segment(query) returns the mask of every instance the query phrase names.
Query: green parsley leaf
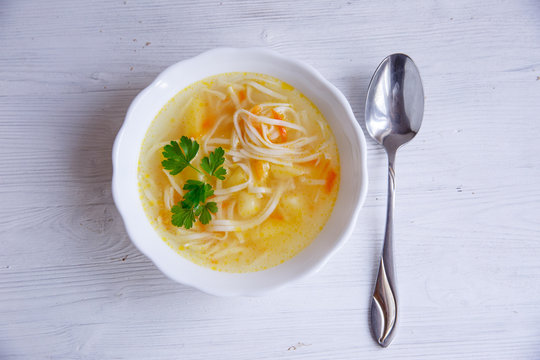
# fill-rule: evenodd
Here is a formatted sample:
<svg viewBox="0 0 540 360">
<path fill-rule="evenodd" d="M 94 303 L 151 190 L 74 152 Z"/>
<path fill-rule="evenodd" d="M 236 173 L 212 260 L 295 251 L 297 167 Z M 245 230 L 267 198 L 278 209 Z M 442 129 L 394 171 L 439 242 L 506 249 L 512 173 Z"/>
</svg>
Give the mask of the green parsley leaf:
<svg viewBox="0 0 540 360">
<path fill-rule="evenodd" d="M 162 166 L 169 171 L 171 175 L 175 175 L 181 172 L 185 167 L 190 166 L 190 161 L 194 159 L 199 149 L 199 144 L 195 141 L 193 141 L 185 136 L 182 136 L 180 144 L 176 141 L 171 141 L 169 145 L 165 145 L 163 153 L 162 153 L 165 158 L 162 162 Z"/>
<path fill-rule="evenodd" d="M 190 179 L 184 184 L 183 189 L 188 191 L 184 195 L 184 199 L 196 205 L 200 203 L 204 203 L 208 197 L 213 196 L 214 192 L 211 185 L 197 180 L 192 180 Z"/>
<path fill-rule="evenodd" d="M 210 184 L 201 181 L 188 179 L 182 188 L 186 191 L 182 200 L 171 208 L 172 216 L 171 222 L 174 226 L 181 227 L 188 229 L 192 228 L 194 223 L 198 220 L 203 224 L 208 224 L 212 219 L 212 214 L 217 213 L 218 209 L 216 202 L 206 202 L 206 200 L 214 194 L 214 190 Z M 179 173 L 188 166 L 200 173 L 203 174 L 200 170 L 194 167 L 190 163 L 197 155 L 199 148 L 199 144 L 195 141 L 183 136 L 179 142 L 173 141 L 164 147 L 163 152 L 164 159 L 162 165 L 171 175 L 175 175 Z M 220 147 L 209 154 L 209 156 L 202 159 L 201 167 L 209 176 L 213 176 L 223 181 L 227 172 L 222 166 L 224 162 L 224 150 Z"/>
<path fill-rule="evenodd" d="M 197 141 L 193 141 L 187 137 L 186 136 L 182 136 L 180 146 L 189 162 L 190 161 L 195 157 L 198 152 L 199 148 L 199 143 L 198 145 Z"/>
<path fill-rule="evenodd" d="M 186 229 L 190 229 L 195 221 L 195 215 L 193 209 L 193 204 L 191 204 L 187 201 L 183 201 L 178 205 L 174 205 L 171 209 L 172 213 L 173 213 L 171 222 L 174 226 L 181 227 L 185 227 Z"/>
<path fill-rule="evenodd" d="M 225 160 L 224 155 L 224 150 L 220 147 L 219 147 L 209 154 L 209 157 L 203 157 L 201 164 L 201 168 L 210 175 L 215 177 L 223 181 L 227 172 L 225 168 L 221 167 Z"/>
<path fill-rule="evenodd" d="M 199 217 L 200 222 L 203 224 L 208 224 L 212 218 L 211 214 L 209 213 L 214 213 L 214 214 L 218 211 L 217 204 L 214 202 L 209 202 L 207 203 L 199 206 L 194 214 Z"/>
</svg>

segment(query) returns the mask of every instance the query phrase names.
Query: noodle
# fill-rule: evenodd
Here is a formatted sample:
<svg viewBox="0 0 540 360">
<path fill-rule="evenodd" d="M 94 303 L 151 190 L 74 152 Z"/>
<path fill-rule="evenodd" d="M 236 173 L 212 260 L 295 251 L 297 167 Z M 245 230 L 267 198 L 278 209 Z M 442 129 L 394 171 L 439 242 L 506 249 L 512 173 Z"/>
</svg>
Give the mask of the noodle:
<svg viewBox="0 0 540 360">
<path fill-rule="evenodd" d="M 274 98 L 282 100 L 286 100 L 286 97 L 261 85 L 260 84 L 253 81 L 248 81 L 247 84 L 263 93 L 264 93 Z"/>
</svg>

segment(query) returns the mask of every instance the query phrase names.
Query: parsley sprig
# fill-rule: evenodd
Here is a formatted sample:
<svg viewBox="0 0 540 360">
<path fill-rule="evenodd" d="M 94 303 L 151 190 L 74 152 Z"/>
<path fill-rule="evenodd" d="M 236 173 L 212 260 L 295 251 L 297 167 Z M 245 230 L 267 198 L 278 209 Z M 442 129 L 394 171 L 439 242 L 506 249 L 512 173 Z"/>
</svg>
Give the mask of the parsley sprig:
<svg viewBox="0 0 540 360">
<path fill-rule="evenodd" d="M 164 147 L 163 155 L 166 159 L 162 161 L 162 166 L 169 171 L 171 175 L 176 175 L 188 166 L 189 166 L 199 172 L 201 172 L 190 164 L 190 163 L 195 157 L 199 149 L 199 144 L 185 136 L 182 136 L 180 144 L 176 141 L 172 141 Z"/>
<path fill-rule="evenodd" d="M 224 163 L 224 150 L 220 147 L 215 150 L 215 151 L 210 153 L 208 157 L 203 158 L 201 164 L 201 168 L 210 175 L 216 177 L 221 180 L 225 180 L 226 169 L 220 166 Z"/>
<path fill-rule="evenodd" d="M 188 179 L 182 188 L 186 191 L 182 200 L 171 208 L 172 218 L 171 222 L 174 226 L 181 227 L 188 229 L 192 228 L 197 219 L 203 224 L 207 224 L 212 220 L 212 215 L 218 211 L 217 204 L 211 201 L 205 201 L 215 193 L 211 185 L 203 181 Z M 176 175 L 189 166 L 203 175 L 203 172 L 191 165 L 191 161 L 196 157 L 199 149 L 199 144 L 195 141 L 183 136 L 179 143 L 176 141 L 172 141 L 164 147 L 162 166 L 172 175 Z M 202 159 L 200 166 L 208 176 L 216 177 L 217 179 L 224 180 L 227 170 L 222 167 L 224 160 L 224 150 L 219 147 Z"/>
<path fill-rule="evenodd" d="M 184 196 L 184 200 L 172 207 L 172 224 L 179 227 L 183 226 L 187 229 L 191 228 L 197 217 L 202 224 L 208 224 L 212 217 L 210 213 L 215 213 L 218 211 L 216 202 L 206 202 L 206 199 L 214 194 L 213 188 L 209 184 L 196 180 L 187 180 L 182 190 L 187 190 Z"/>
</svg>

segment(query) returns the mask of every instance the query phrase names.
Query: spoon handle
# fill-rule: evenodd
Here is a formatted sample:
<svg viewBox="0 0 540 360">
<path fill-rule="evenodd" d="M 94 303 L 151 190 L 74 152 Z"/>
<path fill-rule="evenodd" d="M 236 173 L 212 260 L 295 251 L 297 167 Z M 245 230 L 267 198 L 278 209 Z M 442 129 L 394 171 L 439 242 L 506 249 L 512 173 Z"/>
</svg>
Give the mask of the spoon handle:
<svg viewBox="0 0 540 360">
<path fill-rule="evenodd" d="M 387 214 L 385 234 L 382 256 L 380 262 L 378 274 L 371 304 L 371 325 L 374 337 L 381 346 L 386 347 L 390 344 L 395 334 L 395 330 L 397 322 L 397 314 L 398 308 L 397 303 L 395 278 L 393 256 L 393 217 L 394 203 L 395 181 L 394 163 L 396 151 L 388 151 L 388 187 Z"/>
</svg>

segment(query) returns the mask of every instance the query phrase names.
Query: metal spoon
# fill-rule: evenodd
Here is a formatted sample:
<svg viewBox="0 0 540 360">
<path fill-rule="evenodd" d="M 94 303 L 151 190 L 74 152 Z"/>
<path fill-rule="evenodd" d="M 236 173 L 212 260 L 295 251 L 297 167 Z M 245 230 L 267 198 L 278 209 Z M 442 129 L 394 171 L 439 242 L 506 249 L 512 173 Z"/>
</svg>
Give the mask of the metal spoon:
<svg viewBox="0 0 540 360">
<path fill-rule="evenodd" d="M 412 139 L 418 132 L 422 121 L 424 108 L 424 97 L 423 88 L 419 72 L 411 58 L 404 54 L 392 54 L 384 59 L 375 72 L 371 80 L 368 90 L 365 113 L 366 126 L 369 133 L 375 140 L 385 148 L 388 158 L 388 187 L 387 214 L 384 244 L 376 283 L 371 305 L 371 325 L 374 337 L 381 346 L 385 347 L 390 344 L 394 336 L 397 322 L 398 308 L 396 293 L 396 285 L 393 258 L 393 219 L 395 180 L 394 163 L 397 150 Z"/>
</svg>

